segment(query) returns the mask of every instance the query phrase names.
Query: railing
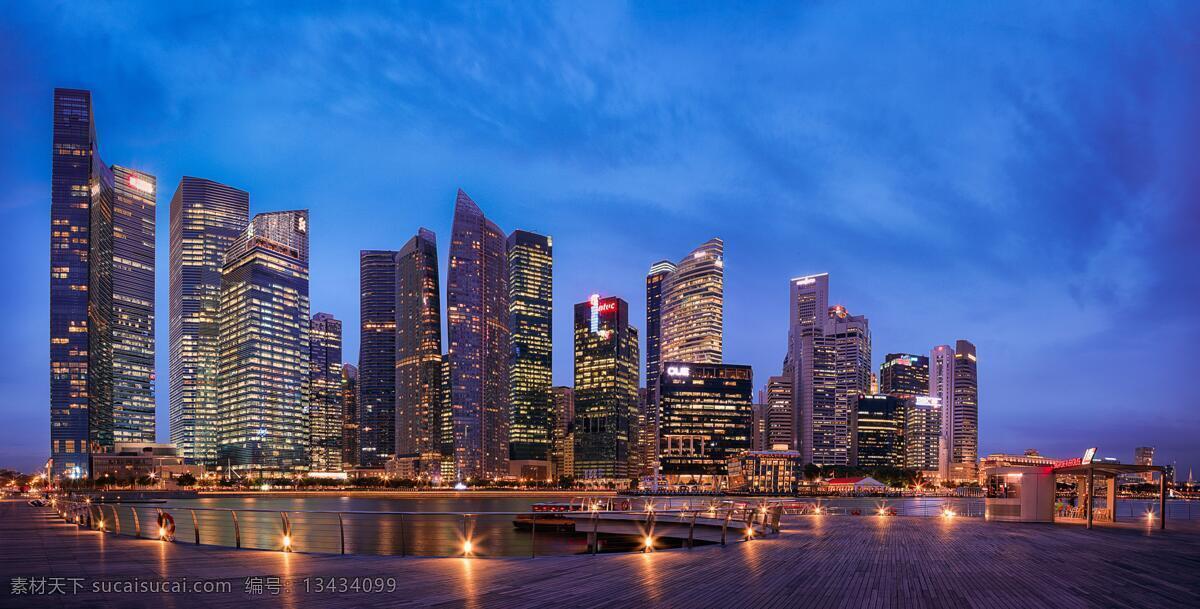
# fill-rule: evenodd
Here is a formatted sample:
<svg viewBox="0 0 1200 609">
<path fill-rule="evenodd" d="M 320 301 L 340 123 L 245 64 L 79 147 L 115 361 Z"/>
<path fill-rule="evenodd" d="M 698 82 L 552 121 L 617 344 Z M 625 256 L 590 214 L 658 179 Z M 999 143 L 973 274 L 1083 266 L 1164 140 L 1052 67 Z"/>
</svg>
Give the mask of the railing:
<svg viewBox="0 0 1200 609">
<path fill-rule="evenodd" d="M 839 498 L 829 499 L 813 499 L 791 500 L 780 502 L 784 515 L 800 515 L 861 516 L 872 515 L 895 516 L 937 517 L 984 517 L 985 504 L 982 498 L 925 498 L 919 499 L 909 498 L 899 501 L 891 501 L 885 498 Z"/>
<path fill-rule="evenodd" d="M 265 550 L 341 554 L 466 557 L 567 555 L 616 551 L 653 551 L 662 549 L 695 547 L 697 525 L 714 531 L 719 521 L 722 545 L 728 540 L 746 540 L 779 532 L 780 508 L 760 506 L 727 506 L 717 509 L 603 511 L 569 512 L 581 520 L 572 524 L 573 532 L 565 531 L 565 522 L 552 520 L 562 512 L 432 512 L 306 511 L 58 501 L 53 506 L 63 518 L 83 527 L 119 535 L 171 542 Z M 604 535 L 597 532 L 600 521 L 618 515 L 637 526 L 638 535 Z M 663 535 L 661 527 L 669 525 L 675 530 L 686 527 L 688 537 Z M 517 518 L 524 518 L 529 531 L 516 528 Z"/>
</svg>

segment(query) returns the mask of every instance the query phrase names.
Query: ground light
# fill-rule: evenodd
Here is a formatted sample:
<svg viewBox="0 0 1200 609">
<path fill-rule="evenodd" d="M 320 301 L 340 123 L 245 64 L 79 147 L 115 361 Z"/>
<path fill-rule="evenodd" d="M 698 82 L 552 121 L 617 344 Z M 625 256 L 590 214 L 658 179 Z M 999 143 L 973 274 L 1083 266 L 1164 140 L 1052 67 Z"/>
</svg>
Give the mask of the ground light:
<svg viewBox="0 0 1200 609">
<path fill-rule="evenodd" d="M 463 542 L 463 551 L 464 555 L 471 555 L 473 551 L 473 541 L 467 540 Z"/>
<path fill-rule="evenodd" d="M 754 530 L 752 526 L 750 526 L 746 528 L 745 535 L 747 540 L 750 540 L 754 535 Z"/>
<path fill-rule="evenodd" d="M 167 536 L 165 528 L 160 526 L 159 529 L 159 536 L 160 540 L 164 540 L 165 541 Z"/>
<path fill-rule="evenodd" d="M 648 535 L 644 537 L 644 547 L 643 552 L 652 551 L 653 549 L 653 538 Z"/>
<path fill-rule="evenodd" d="M 942 511 L 942 516 L 947 519 L 954 518 L 957 514 L 952 510 L 947 508 Z"/>
<path fill-rule="evenodd" d="M 104 531 L 105 527 L 105 521 L 103 520 L 99 520 L 98 523 L 98 530 L 103 531 Z"/>
<path fill-rule="evenodd" d="M 290 535 L 285 534 L 282 539 L 283 545 L 283 551 L 288 552 L 292 551 L 291 543 L 291 539 Z"/>
</svg>

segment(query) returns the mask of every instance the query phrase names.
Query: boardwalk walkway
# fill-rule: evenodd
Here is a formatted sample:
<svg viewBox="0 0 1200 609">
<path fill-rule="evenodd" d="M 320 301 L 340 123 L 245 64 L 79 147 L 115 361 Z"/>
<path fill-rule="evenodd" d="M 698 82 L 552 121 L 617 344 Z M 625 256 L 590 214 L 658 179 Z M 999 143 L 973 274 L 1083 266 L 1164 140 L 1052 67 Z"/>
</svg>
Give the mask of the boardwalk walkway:
<svg viewBox="0 0 1200 609">
<path fill-rule="evenodd" d="M 185 609 L 263 607 L 642 607 L 938 607 L 951 608 L 1200 607 L 1200 529 L 1193 525 L 1167 531 L 989 523 L 973 519 L 842 517 L 798 517 L 785 521 L 783 535 L 751 542 L 654 553 L 514 559 L 448 559 L 306 555 L 210 547 L 118 537 L 76 528 L 57 519 L 52 512 L 5 500 L 0 507 L 0 607 L 180 607 Z M 99 581 L 134 580 L 227 581 L 231 592 L 145 595 L 89 592 Z M 398 587 L 393 593 L 321 592 L 305 591 L 304 579 L 316 577 L 395 577 Z M 12 578 L 82 578 L 83 591 L 50 596 L 12 595 Z M 247 577 L 280 578 L 279 596 L 270 594 L 270 585 L 257 595 L 245 592 Z"/>
</svg>

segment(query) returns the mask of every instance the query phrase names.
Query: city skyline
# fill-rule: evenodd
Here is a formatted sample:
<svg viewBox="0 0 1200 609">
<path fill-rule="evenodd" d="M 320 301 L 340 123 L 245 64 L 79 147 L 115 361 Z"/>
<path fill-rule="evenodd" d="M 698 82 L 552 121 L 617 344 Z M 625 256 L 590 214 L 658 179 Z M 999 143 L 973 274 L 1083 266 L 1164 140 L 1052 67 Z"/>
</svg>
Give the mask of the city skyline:
<svg viewBox="0 0 1200 609">
<path fill-rule="evenodd" d="M 179 130 L 200 128 L 182 116 L 169 120 L 143 103 L 120 98 L 121 78 L 68 71 L 47 87 L 22 89 L 17 103 L 28 103 L 28 110 L 5 105 L 9 117 L 37 116 L 13 150 L 34 149 L 35 162 L 8 165 L 21 178 L 14 199 L 11 243 L 5 246 L 15 260 L 26 260 L 18 246 L 31 242 L 30 251 L 44 251 L 48 176 L 44 152 L 51 85 L 86 86 L 94 95 L 99 139 L 106 158 L 122 159 L 159 177 L 157 270 L 158 354 L 156 390 L 159 440 L 167 438 L 166 298 L 166 197 L 182 175 L 202 176 L 251 193 L 256 211 L 306 207 L 312 209 L 314 230 L 313 311 L 328 311 L 346 322 L 345 360 L 357 362 L 356 302 L 343 299 L 338 292 L 355 293 L 354 284 L 340 280 L 360 248 L 397 249 L 418 226 L 427 225 L 448 236 L 449 197 L 459 185 L 473 194 L 501 226 L 556 235 L 556 301 L 578 302 L 594 291 L 619 296 L 631 303 L 631 325 L 644 332 L 639 303 L 647 263 L 675 256 L 714 234 L 725 239 L 727 261 L 725 359 L 753 364 L 759 382 L 776 373 L 785 349 L 779 311 L 786 313 L 783 281 L 797 274 L 826 271 L 837 277 L 838 300 L 872 319 L 874 371 L 887 352 L 921 353 L 951 338 L 970 337 L 985 359 L 980 390 L 980 454 L 1034 447 L 1053 456 L 1073 456 L 1072 450 L 1095 444 L 1106 454 L 1130 460 L 1134 445 L 1156 445 L 1158 458 L 1185 464 L 1197 461 L 1173 427 L 1195 430 L 1195 415 L 1154 370 L 1139 368 L 1146 381 L 1096 390 L 1086 382 L 1110 354 L 1096 345 L 1108 323 L 1144 298 L 1158 303 L 1156 311 L 1186 325 L 1166 347 L 1177 350 L 1196 330 L 1178 317 L 1181 305 L 1195 302 L 1194 286 L 1173 298 L 1154 293 L 1153 285 L 1135 300 L 1127 283 L 1142 267 L 1116 266 L 1111 278 L 1074 258 L 1050 255 L 1034 277 L 1018 281 L 995 281 L 1017 263 L 992 241 L 981 244 L 994 273 L 983 273 L 986 297 L 969 295 L 948 303 L 930 275 L 942 283 L 947 277 L 921 269 L 910 259 L 904 292 L 881 276 L 880 262 L 891 254 L 842 242 L 845 249 L 765 248 L 752 233 L 767 230 L 773 216 L 768 208 L 756 219 L 698 218 L 685 207 L 709 208 L 715 203 L 694 191 L 669 194 L 677 200 L 648 208 L 608 195 L 591 201 L 616 205 L 639 223 L 651 222 L 661 213 L 672 221 L 625 236 L 609 221 L 564 202 L 579 191 L 530 198 L 529 190 L 473 165 L 442 168 L 401 196 L 412 210 L 393 211 L 383 190 L 351 203 L 320 199 L 320 189 L 291 204 L 297 192 L 278 177 L 253 172 L 285 163 L 230 149 L 229 144 L 252 146 L 263 141 L 251 132 L 236 137 L 224 132 L 215 141 L 182 137 Z M 25 459 L 21 467 L 37 466 L 45 446 L 45 266 L 32 263 L 18 270 L 14 297 L 4 310 L 15 318 L 32 320 L 3 344 L 25 359 L 5 382 L 6 393 L 20 399 L 19 436 L 7 437 L 3 461 Z M 569 332 L 563 335 L 562 307 L 555 324 L 555 384 L 569 384 Z M 1066 436 L 1025 423 L 1035 412 L 1050 430 L 1073 418 L 1082 408 L 1096 417 Z M 186 98 L 191 113 L 201 116 L 233 110 L 252 117 L 252 109 Z M 1119 346 L 1123 360 L 1137 362 L 1139 353 L 1154 353 L 1148 345 L 1124 336 Z M 1149 417 L 1135 419 L 1123 408 L 1137 398 L 1162 405 Z M 336 218 L 350 211 L 385 214 L 380 220 L 349 226 Z M 963 278 L 951 280 L 959 290 L 971 290 L 982 269 L 967 265 Z M 1075 267 L 1077 275 L 1058 290 L 1043 284 L 1057 272 Z M 1118 260 L 1128 246 L 1119 242 L 1094 264 Z M 1168 398 L 1132 393 L 1135 387 L 1165 386 Z M 844 229 L 837 220 L 821 215 L 816 232 Z M 1014 300 L 1028 284 L 1037 289 L 1027 297 L 1040 305 L 1035 309 Z M 147 139 L 149 132 L 171 124 L 176 131 L 162 141 Z M 731 205 L 754 197 L 725 193 L 713 199 Z M 1053 318 L 1077 313 L 1083 317 L 1065 330 Z M 130 120 L 129 116 L 151 116 L 154 130 Z M 595 229 L 620 247 L 602 248 L 605 239 L 588 238 Z M 23 221 L 26 206 L 36 209 L 37 223 Z M 944 248 L 924 260 L 949 260 Z M 1068 238 L 1091 244 L 1095 232 L 1085 238 L 1072 234 Z M 1016 319 L 1027 327 L 1008 337 Z M 1194 246 L 1177 244 L 1174 252 L 1190 252 Z M 808 235 L 807 231 L 791 226 L 790 235 Z M 904 306 L 887 304 L 897 295 Z M 1021 235 L 1006 224 L 1007 235 Z M 446 251 L 438 253 L 444 269 Z"/>
</svg>

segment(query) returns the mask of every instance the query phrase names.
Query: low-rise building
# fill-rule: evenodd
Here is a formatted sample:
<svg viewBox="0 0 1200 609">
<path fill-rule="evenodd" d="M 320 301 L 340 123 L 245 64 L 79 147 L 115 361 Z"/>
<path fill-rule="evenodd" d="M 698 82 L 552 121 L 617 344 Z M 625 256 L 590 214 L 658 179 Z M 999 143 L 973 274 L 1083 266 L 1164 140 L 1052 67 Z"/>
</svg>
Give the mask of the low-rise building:
<svg viewBox="0 0 1200 609">
<path fill-rule="evenodd" d="M 191 463 L 184 457 L 179 455 L 175 445 L 140 442 L 115 443 L 113 452 L 97 453 L 92 456 L 92 465 L 97 481 L 103 483 L 130 483 L 142 477 L 151 477 L 161 480 L 169 480 L 187 473 L 200 480 L 204 473 L 203 466 Z"/>
<path fill-rule="evenodd" d="M 727 465 L 730 488 L 735 490 L 776 494 L 793 494 L 797 492 L 803 476 L 803 464 L 801 454 L 797 451 L 788 449 L 786 444 L 776 444 L 769 450 L 746 451 L 728 459 Z"/>
<path fill-rule="evenodd" d="M 862 492 L 877 491 L 886 489 L 887 485 L 871 477 L 852 477 L 832 478 L 826 481 L 821 485 L 824 490 L 835 492 Z"/>
</svg>

